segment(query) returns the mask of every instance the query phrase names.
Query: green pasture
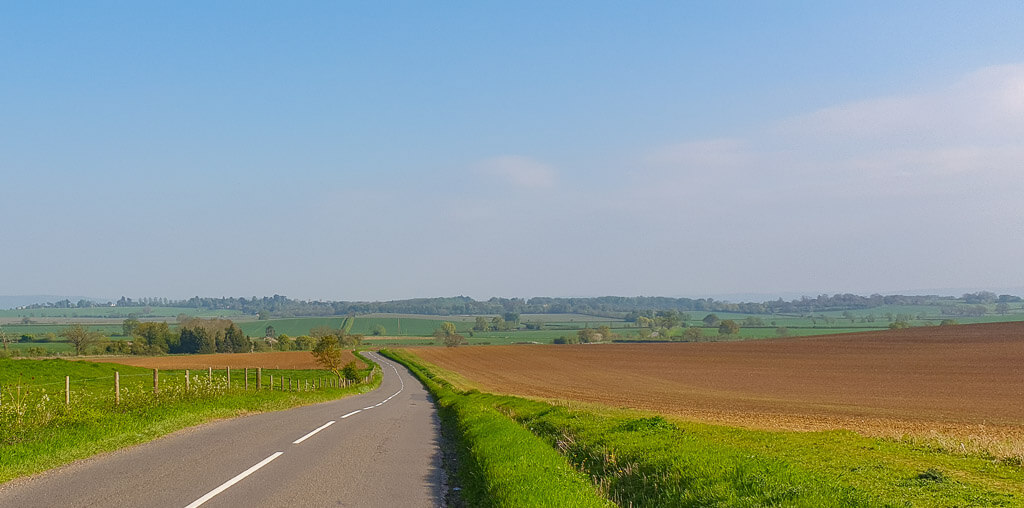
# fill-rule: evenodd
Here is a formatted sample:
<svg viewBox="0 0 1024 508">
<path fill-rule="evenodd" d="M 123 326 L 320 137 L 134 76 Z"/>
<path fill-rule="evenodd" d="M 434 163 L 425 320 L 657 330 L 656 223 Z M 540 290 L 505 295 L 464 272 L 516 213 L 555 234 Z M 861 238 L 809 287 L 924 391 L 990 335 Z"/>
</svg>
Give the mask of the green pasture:
<svg viewBox="0 0 1024 508">
<path fill-rule="evenodd" d="M 41 339 L 46 333 L 52 333 L 59 336 L 62 331 L 67 328 L 70 324 L 12 324 L 0 326 L 1 330 L 10 336 L 19 337 L 22 335 L 32 335 L 37 340 Z M 123 327 L 119 324 L 84 324 L 88 329 L 102 334 L 108 336 L 123 333 Z"/>
<path fill-rule="evenodd" d="M 340 328 L 346 317 L 312 317 L 310 318 L 299 318 L 273 319 L 242 322 L 236 323 L 243 333 L 252 337 L 261 337 L 265 336 L 267 326 L 273 326 L 277 334 L 286 334 L 291 337 L 295 337 L 303 335 L 309 335 L 311 328 L 326 327 L 334 329 Z"/>
<path fill-rule="evenodd" d="M 219 310 L 213 310 L 178 307 L 121 307 L 100 306 L 84 308 L 44 308 L 0 310 L 0 317 L 15 318 L 98 318 L 125 319 L 132 315 L 138 318 L 174 318 L 180 314 L 184 314 L 196 317 L 225 317 L 229 318 L 243 315 L 240 311 L 223 309 Z"/>
</svg>

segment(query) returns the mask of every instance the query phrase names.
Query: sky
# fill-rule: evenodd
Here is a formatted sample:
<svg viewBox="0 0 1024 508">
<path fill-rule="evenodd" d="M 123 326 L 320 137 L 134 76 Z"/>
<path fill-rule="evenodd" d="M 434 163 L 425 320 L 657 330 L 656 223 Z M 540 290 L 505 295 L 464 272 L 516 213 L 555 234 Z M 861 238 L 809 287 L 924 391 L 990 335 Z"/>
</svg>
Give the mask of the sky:
<svg viewBox="0 0 1024 508">
<path fill-rule="evenodd" d="M 285 295 L 300 299 L 381 300 L 434 296 L 532 296 L 802 294 L 1024 288 L 1024 3 L 996 1 L 707 2 L 3 2 L 0 13 L 0 294 L 73 294 L 108 298 Z"/>
</svg>

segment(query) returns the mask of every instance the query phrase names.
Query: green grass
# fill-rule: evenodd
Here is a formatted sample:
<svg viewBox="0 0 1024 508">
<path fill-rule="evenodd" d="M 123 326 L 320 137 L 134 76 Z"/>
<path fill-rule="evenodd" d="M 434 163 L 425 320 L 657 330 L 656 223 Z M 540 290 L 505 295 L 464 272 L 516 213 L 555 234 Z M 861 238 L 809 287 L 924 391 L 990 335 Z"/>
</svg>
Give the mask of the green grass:
<svg viewBox="0 0 1024 508">
<path fill-rule="evenodd" d="M 243 371 L 233 370 L 231 386 L 227 387 L 224 370 L 215 371 L 213 379 L 208 378 L 206 371 L 192 371 L 190 390 L 185 390 L 184 371 L 160 371 L 160 394 L 153 395 L 151 370 L 122 365 L 56 360 L 0 360 L 0 380 L 4 397 L 0 407 L 0 482 L 35 473 L 99 453 L 141 443 L 179 429 L 217 419 L 264 411 L 280 410 L 368 391 L 380 383 L 379 369 L 371 382 L 343 388 L 325 388 L 313 391 L 279 391 L 280 375 L 301 381 L 326 378 L 332 375 L 320 370 L 294 371 L 263 370 L 264 387 L 269 385 L 270 374 L 275 376 L 275 389 L 255 391 L 255 372 L 250 373 L 250 390 L 244 390 Z M 114 404 L 113 374 L 117 370 L 121 375 L 121 404 Z M 71 405 L 64 404 L 64 376 L 71 376 Z"/>
<path fill-rule="evenodd" d="M 236 323 L 245 334 L 254 337 L 261 337 L 265 336 L 267 326 L 273 326 L 277 334 L 286 334 L 291 337 L 295 337 L 309 334 L 312 328 L 325 327 L 337 329 L 343 324 L 345 317 L 315 317 L 311 318 L 294 318 L 261 320 Z"/>
<path fill-rule="evenodd" d="M 148 307 L 149 313 L 145 312 L 147 307 L 121 307 L 99 306 L 101 307 L 77 308 L 47 308 L 0 310 L 0 317 L 55 318 L 99 318 L 124 319 L 133 314 L 138 317 L 153 318 L 161 317 L 174 318 L 179 314 L 200 317 L 230 317 L 243 315 L 239 310 L 213 310 L 178 307 Z"/>
<path fill-rule="evenodd" d="M 492 409 L 531 433 L 578 471 L 587 476 L 606 498 L 624 506 L 1024 506 L 1024 470 L 1018 461 L 952 453 L 913 442 L 866 437 L 847 431 L 809 432 L 764 431 L 670 420 L 655 414 L 589 405 L 555 405 L 527 399 L 468 391 L 453 396 L 461 397 L 458 403 L 479 413 Z M 515 455 L 534 454 L 535 443 L 492 441 L 487 435 L 469 437 L 468 447 L 502 446 L 512 462 Z M 431 369 L 404 353 L 388 353 L 427 379 L 432 390 L 455 391 Z M 500 471 L 484 470 L 474 474 L 504 474 Z M 546 473 L 538 468 L 533 475 L 541 478 Z"/>
<path fill-rule="evenodd" d="M 0 327 L 10 337 L 19 337 L 24 334 L 31 335 L 38 339 L 47 333 L 52 333 L 58 335 L 70 325 L 68 324 L 50 324 L 31 324 L 29 325 L 17 324 L 4 325 Z M 108 336 L 115 334 L 119 334 L 123 332 L 122 324 L 87 324 L 85 325 L 89 330 L 101 333 Z"/>
</svg>

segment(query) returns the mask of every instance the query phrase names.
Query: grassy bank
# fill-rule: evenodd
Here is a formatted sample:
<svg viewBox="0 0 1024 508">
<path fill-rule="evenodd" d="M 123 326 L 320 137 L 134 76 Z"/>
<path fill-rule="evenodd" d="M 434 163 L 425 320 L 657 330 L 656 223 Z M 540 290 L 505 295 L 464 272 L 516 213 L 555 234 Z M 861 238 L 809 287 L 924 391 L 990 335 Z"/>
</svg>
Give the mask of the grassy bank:
<svg viewBox="0 0 1024 508">
<path fill-rule="evenodd" d="M 250 376 L 250 390 L 245 390 L 239 373 L 233 375 L 230 388 L 221 372 L 210 379 L 205 372 L 191 378 L 187 389 L 182 371 L 161 371 L 159 394 L 153 395 L 151 370 L 120 365 L 56 360 L 0 360 L 0 385 L 4 394 L 0 406 L 0 483 L 62 465 L 93 455 L 148 441 L 177 430 L 218 419 L 289 408 L 338 398 L 368 391 L 379 385 L 380 371 L 375 369 L 371 382 L 343 388 L 326 387 L 305 392 L 306 382 L 331 376 L 324 371 L 281 371 L 276 374 L 302 383 L 302 391 L 282 391 L 276 378 L 274 391 L 269 389 L 269 371 L 264 371 L 264 389 L 255 391 L 255 376 Z M 110 381 L 115 370 L 121 373 L 121 402 L 115 404 L 113 387 Z M 72 376 L 71 404 L 65 404 L 64 376 Z M 369 373 L 374 366 L 367 358 L 363 360 L 371 367 L 364 372 Z"/>
<path fill-rule="evenodd" d="M 965 456 L 903 442 L 865 437 L 846 431 L 814 432 L 771 432 L 670 420 L 655 414 L 585 405 L 557 406 L 533 400 L 475 392 L 458 392 L 432 368 L 405 352 L 391 353 L 392 357 L 407 364 L 433 385 L 451 393 L 468 412 L 497 414 L 530 434 L 517 443 L 493 441 L 489 435 L 466 436 L 462 426 L 453 427 L 464 434 L 466 454 L 487 453 L 473 448 L 500 446 L 510 462 L 534 453 L 538 443 L 557 453 L 563 462 L 591 479 L 593 488 L 620 506 L 1024 506 L 1024 470 L 1019 463 L 982 456 Z M 492 470 L 476 470 L 476 482 L 487 483 Z M 548 475 L 542 467 L 521 476 L 539 478 Z"/>
<path fill-rule="evenodd" d="M 391 351 L 381 351 L 387 356 L 406 365 L 434 394 L 443 425 L 454 430 L 458 468 L 454 481 L 461 487 L 461 499 L 467 506 L 482 507 L 561 506 L 584 507 L 604 507 L 613 505 L 598 495 L 586 476 L 573 469 L 555 450 L 487 403 L 475 396 L 456 392 L 448 382 L 409 358 Z"/>
</svg>

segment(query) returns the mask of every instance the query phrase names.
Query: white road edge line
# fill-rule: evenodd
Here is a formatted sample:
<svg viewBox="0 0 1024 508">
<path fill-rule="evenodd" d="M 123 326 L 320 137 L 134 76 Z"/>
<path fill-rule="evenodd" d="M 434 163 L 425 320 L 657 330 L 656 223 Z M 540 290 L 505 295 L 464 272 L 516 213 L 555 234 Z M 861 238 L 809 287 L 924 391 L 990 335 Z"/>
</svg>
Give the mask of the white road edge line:
<svg viewBox="0 0 1024 508">
<path fill-rule="evenodd" d="M 355 410 L 340 417 L 343 419 L 353 415 L 361 412 L 363 410 Z"/>
<path fill-rule="evenodd" d="M 197 508 L 217 495 L 240 481 L 258 470 L 270 462 L 281 456 L 284 452 L 275 452 L 275 453 L 224 483 L 185 507 L 186 508 Z"/>
<path fill-rule="evenodd" d="M 300 438 L 293 442 L 292 444 L 299 444 L 326 428 L 335 423 L 335 420 L 332 420 L 317 428 Z"/>
</svg>

